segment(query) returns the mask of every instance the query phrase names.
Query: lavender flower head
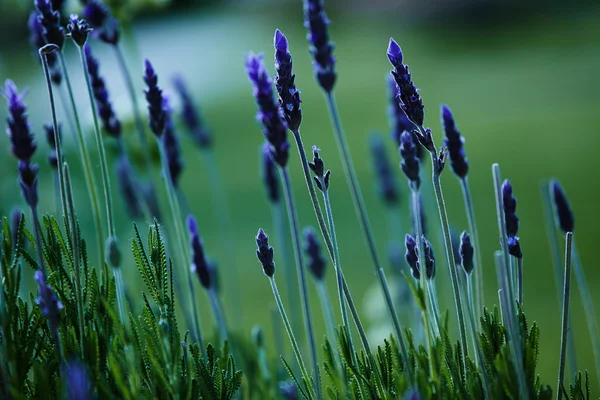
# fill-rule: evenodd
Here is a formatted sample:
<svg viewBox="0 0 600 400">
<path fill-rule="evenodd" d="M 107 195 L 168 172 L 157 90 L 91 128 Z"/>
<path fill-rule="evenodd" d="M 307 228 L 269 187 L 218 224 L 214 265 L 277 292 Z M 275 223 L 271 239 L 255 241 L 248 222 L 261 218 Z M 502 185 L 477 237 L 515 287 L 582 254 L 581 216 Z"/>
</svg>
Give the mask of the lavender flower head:
<svg viewBox="0 0 600 400">
<path fill-rule="evenodd" d="M 32 11 L 29 18 L 28 23 L 30 34 L 29 40 L 35 52 L 35 57 L 39 60 L 38 50 L 47 44 L 44 34 L 44 28 L 40 20 L 40 14 L 36 11 Z M 58 85 L 62 82 L 62 73 L 57 64 L 58 60 L 58 55 L 54 52 L 50 52 L 45 54 L 50 71 L 51 81 Z"/>
<path fill-rule="evenodd" d="M 13 81 L 7 80 L 5 83 L 5 87 L 2 93 L 8 103 L 7 132 L 11 142 L 11 151 L 15 157 L 24 162 L 29 162 L 37 147 L 33 136 L 30 130 L 30 126 L 27 120 L 26 107 L 23 101 L 27 92 L 19 93 L 17 88 Z"/>
<path fill-rule="evenodd" d="M 98 60 L 94 57 L 90 45 L 85 45 L 84 50 L 88 72 L 91 82 L 92 90 L 96 104 L 98 114 L 102 122 L 103 127 L 106 132 L 113 137 L 116 138 L 120 137 L 121 133 L 121 124 L 115 113 L 111 102 L 109 98 L 109 94 L 103 78 L 100 76 Z"/>
<path fill-rule="evenodd" d="M 54 128 L 52 124 L 44 124 L 43 128 L 45 132 L 47 142 L 51 150 L 48 155 L 48 162 L 52 168 L 57 169 L 58 165 L 58 162 L 56 148 L 56 143 L 54 133 Z M 61 134 L 61 127 L 59 123 L 58 130 L 59 141 L 60 140 Z"/>
<path fill-rule="evenodd" d="M 516 213 L 517 202 L 513 194 L 512 186 L 508 180 L 505 180 L 502 185 L 502 191 L 505 219 L 505 223 L 507 234 L 507 245 L 510 254 L 520 259 L 522 256 L 519 239 L 517 235 L 519 227 L 519 219 Z"/>
<path fill-rule="evenodd" d="M 435 257 L 431 243 L 423 235 L 422 237 L 423 244 L 424 250 L 424 255 L 426 271 L 426 276 L 428 280 L 434 279 L 436 272 Z"/>
<path fill-rule="evenodd" d="M 401 136 L 401 144 L 399 148 L 400 155 L 402 156 L 401 168 L 408 179 L 411 186 L 414 186 L 415 191 L 419 189 L 421 183 L 419 174 L 420 168 L 420 160 L 417 156 L 417 152 L 414 140 L 413 139 L 413 135 L 407 131 L 404 131 Z"/>
<path fill-rule="evenodd" d="M 382 138 L 376 134 L 370 136 L 370 145 L 378 188 L 379 193 L 386 205 L 391 206 L 397 205 L 399 197 L 397 185 L 387 156 Z"/>
<path fill-rule="evenodd" d="M 560 185 L 556 180 L 551 180 L 552 195 L 553 201 L 555 208 L 558 222 L 561 229 L 564 233 L 574 231 L 574 216 L 572 211 L 568 200 L 564 191 Z"/>
<path fill-rule="evenodd" d="M 466 273 L 469 274 L 473 271 L 474 266 L 473 262 L 474 252 L 470 237 L 466 231 L 463 231 L 460 236 L 460 240 L 459 251 L 460 256 L 461 264 Z"/>
<path fill-rule="evenodd" d="M 298 390 L 296 384 L 292 381 L 285 381 L 279 383 L 279 390 L 281 395 L 284 400 L 298 400 Z"/>
<path fill-rule="evenodd" d="M 39 269 L 35 273 L 35 279 L 38 285 L 39 295 L 36 299 L 36 303 L 40 306 L 43 315 L 47 318 L 52 329 L 56 331 L 60 318 L 60 312 L 63 308 L 63 304 L 58 299 L 52 289 L 47 283 L 43 273 Z"/>
<path fill-rule="evenodd" d="M 170 178 L 172 181 L 175 188 L 178 187 L 181 174 L 183 170 L 183 162 L 181 156 L 181 152 L 178 137 L 175 131 L 175 125 L 172 119 L 172 111 L 167 97 L 163 97 L 163 105 L 165 122 L 164 133 L 162 137 L 162 140 L 169 170 Z"/>
<path fill-rule="evenodd" d="M 330 180 L 331 171 L 329 170 L 325 171 L 323 159 L 319 157 L 319 149 L 314 145 L 312 146 L 313 156 L 313 161 L 308 163 L 310 168 L 315 174 L 314 180 L 319 190 L 323 191 L 323 183 L 326 189 L 328 189 Z"/>
<path fill-rule="evenodd" d="M 191 215 L 188 215 L 187 220 L 187 224 L 190 235 L 190 239 L 192 250 L 192 260 L 191 271 L 197 275 L 200 282 L 203 287 L 208 290 L 211 286 L 211 269 L 206 259 L 202 242 L 200 238 L 195 218 Z"/>
<path fill-rule="evenodd" d="M 279 102 L 283 110 L 286 121 L 289 129 L 293 132 L 298 131 L 302 118 L 302 112 L 300 106 L 300 92 L 295 85 L 295 76 L 292 72 L 292 58 L 290 53 L 287 38 L 278 28 L 275 33 L 274 43 L 275 51 L 275 66 L 276 74 L 274 79 L 276 88 L 279 95 Z"/>
<path fill-rule="evenodd" d="M 326 261 L 323 256 L 321 250 L 321 246 L 318 240 L 314 229 L 312 228 L 308 227 L 303 230 L 305 241 L 305 250 L 308 260 L 308 268 L 319 282 L 323 280 L 325 273 Z"/>
<path fill-rule="evenodd" d="M 39 21 L 43 28 L 43 34 L 46 44 L 54 44 L 61 48 L 62 48 L 65 40 L 64 31 L 60 23 L 60 15 L 59 11 L 54 11 L 51 0 L 35 0 L 34 4 L 39 12 Z"/>
<path fill-rule="evenodd" d="M 94 29 L 95 36 L 107 43 L 114 45 L 118 44 L 119 34 L 118 24 L 115 18 L 111 16 L 111 13 L 108 7 L 102 2 L 98 0 L 90 0 L 92 1 L 87 1 L 84 9 L 82 13 L 84 17 Z"/>
<path fill-rule="evenodd" d="M 405 248 L 406 246 L 405 258 L 408 264 L 411 269 L 411 272 L 414 278 L 418 280 L 420 279 L 420 273 L 418 259 L 418 255 L 417 244 L 415 239 L 411 234 L 406 234 L 405 239 Z"/>
<path fill-rule="evenodd" d="M 145 62 L 145 71 L 144 80 L 148 88 L 145 92 L 146 99 L 148 103 L 149 118 L 149 122 L 151 130 L 159 139 L 162 135 L 165 127 L 165 115 L 163 107 L 163 96 L 162 91 L 158 86 L 158 78 L 150 61 L 146 59 Z"/>
<path fill-rule="evenodd" d="M 311 46 L 310 51 L 314 60 L 313 65 L 317 79 L 321 87 L 328 93 L 332 91 L 336 80 L 335 61 L 333 54 L 334 45 L 330 42 L 329 35 L 328 26 L 330 22 L 324 10 L 323 0 L 304 0 L 305 25 L 309 31 L 307 37 Z"/>
<path fill-rule="evenodd" d="M 398 89 L 393 76 L 389 75 L 387 79 L 389 90 L 389 102 L 388 113 L 392 130 L 391 132 L 391 136 L 396 142 L 399 147 L 401 144 L 401 136 L 404 131 L 412 132 L 415 127 L 413 121 L 412 123 L 402 108 L 399 101 Z M 417 146 L 417 156 L 420 160 L 422 157 L 422 146 Z M 415 142 L 419 142 L 417 136 L 413 134 Z"/>
<path fill-rule="evenodd" d="M 187 126 L 194 140 L 199 147 L 205 149 L 210 148 L 212 144 L 212 139 L 210 131 L 208 130 L 199 114 L 198 109 L 194 103 L 190 93 L 189 92 L 187 86 L 181 77 L 178 76 L 173 79 L 174 86 L 181 99 L 183 107 L 182 112 L 182 119 Z"/>
<path fill-rule="evenodd" d="M 269 245 L 268 241 L 268 237 L 261 227 L 258 232 L 256 237 L 256 241 L 258 248 L 256 252 L 258 258 L 262 265 L 263 270 L 264 274 L 270 278 L 274 276 L 275 269 L 275 265 L 273 260 L 274 254 L 273 248 Z"/>
<path fill-rule="evenodd" d="M 140 199 L 139 186 L 136 179 L 134 171 L 126 154 L 122 154 L 119 158 L 116 163 L 117 176 L 122 197 L 125 203 L 126 210 L 131 218 L 138 219 L 143 216 L 143 211 Z"/>
<path fill-rule="evenodd" d="M 69 19 L 69 23 L 67 26 L 68 32 L 69 30 L 69 35 L 78 46 L 84 46 L 87 40 L 89 34 L 92 30 L 88 24 L 85 19 L 80 19 L 77 14 L 71 14 Z"/>
<path fill-rule="evenodd" d="M 271 152 L 275 161 L 282 167 L 286 166 L 289 156 L 289 143 L 287 140 L 287 127 L 280 112 L 280 107 L 274 98 L 272 82 L 265 68 L 262 55 L 257 55 L 250 53 L 246 59 L 246 69 L 249 79 L 254 87 L 253 93 L 259 109 L 257 118 L 262 124 L 264 134 L 271 146 Z"/>
<path fill-rule="evenodd" d="M 403 55 L 400 47 L 394 39 L 390 38 L 387 54 L 390 62 L 394 68 L 391 72 L 397 85 L 402 108 L 410 119 L 413 122 L 418 126 L 422 126 L 424 121 L 424 108 L 421 96 L 419 95 L 418 90 L 412 81 L 411 74 L 407 65 L 403 64 Z"/>
<path fill-rule="evenodd" d="M 451 167 L 457 176 L 462 179 L 466 178 L 469 168 L 468 160 L 466 157 L 464 146 L 464 138 L 456 126 L 452 112 L 446 105 L 442 105 L 441 113 L 442 117 L 442 122 L 446 138 L 444 140 L 444 145 L 447 147 L 451 162 Z"/>
<path fill-rule="evenodd" d="M 90 392 L 90 385 L 85 367 L 84 365 L 77 362 L 71 362 L 66 369 L 66 382 L 67 400 L 88 400 L 93 398 Z"/>
<path fill-rule="evenodd" d="M 266 189 L 269 200 L 274 204 L 278 203 L 280 200 L 280 191 L 278 178 L 277 173 L 277 167 L 272 158 L 269 144 L 265 143 L 262 147 L 261 153 L 262 163 L 262 174 L 264 185 Z"/>
</svg>

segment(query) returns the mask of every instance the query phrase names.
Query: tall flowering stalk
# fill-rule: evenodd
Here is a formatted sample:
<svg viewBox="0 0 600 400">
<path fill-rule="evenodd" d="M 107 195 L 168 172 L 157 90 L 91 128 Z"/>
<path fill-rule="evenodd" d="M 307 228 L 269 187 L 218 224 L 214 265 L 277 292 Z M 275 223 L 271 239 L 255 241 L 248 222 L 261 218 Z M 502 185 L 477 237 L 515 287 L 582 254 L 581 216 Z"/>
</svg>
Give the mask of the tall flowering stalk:
<svg viewBox="0 0 600 400">
<path fill-rule="evenodd" d="M 289 156 L 289 143 L 287 139 L 287 126 L 280 112 L 279 106 L 275 100 L 273 92 L 272 82 L 266 71 L 262 56 L 251 53 L 246 57 L 246 70 L 250 81 L 253 85 L 253 93 L 259 109 L 257 119 L 262 123 L 264 135 L 269 143 L 271 156 L 280 168 L 282 183 L 286 200 L 295 256 L 301 295 L 305 328 L 309 343 L 314 373 L 314 385 L 316 397 L 321 399 L 321 388 L 319 366 L 317 357 L 315 337 L 310 312 L 305 270 L 302 258 L 299 224 L 288 171 L 286 166 Z"/>
</svg>

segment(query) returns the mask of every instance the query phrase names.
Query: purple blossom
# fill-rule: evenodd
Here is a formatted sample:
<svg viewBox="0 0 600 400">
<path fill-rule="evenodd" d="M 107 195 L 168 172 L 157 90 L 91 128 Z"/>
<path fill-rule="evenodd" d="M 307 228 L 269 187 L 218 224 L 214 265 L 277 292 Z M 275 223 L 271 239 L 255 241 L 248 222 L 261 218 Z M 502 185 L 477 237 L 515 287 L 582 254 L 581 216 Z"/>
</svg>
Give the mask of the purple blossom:
<svg viewBox="0 0 600 400">
<path fill-rule="evenodd" d="M 309 227 L 308 227 L 303 230 L 305 241 L 305 250 L 308 260 L 308 268 L 319 282 L 323 280 L 325 273 L 326 261 L 321 252 L 321 246 L 318 240 L 314 229 Z"/>
<path fill-rule="evenodd" d="M 516 199 L 513 195 L 512 186 L 508 180 L 505 180 L 502 185 L 503 206 L 504 206 L 505 223 L 507 234 L 507 244 L 509 253 L 515 257 L 520 258 L 522 257 L 522 252 L 520 246 L 519 239 L 517 235 L 519 227 L 519 219 L 516 213 L 517 204 Z"/>
<path fill-rule="evenodd" d="M 413 139 L 413 135 L 407 131 L 404 131 L 401 136 L 401 144 L 399 148 L 400 155 L 402 156 L 401 168 L 411 184 L 417 189 L 419 188 L 421 183 L 419 174 L 420 168 L 420 160 L 417 156 L 417 152 L 415 143 Z"/>
<path fill-rule="evenodd" d="M 444 145 L 448 148 L 448 152 L 450 157 L 452 169 L 459 178 L 464 179 L 467 175 L 469 168 L 468 160 L 466 157 L 464 146 L 464 138 L 456 126 L 452 112 L 446 105 L 442 105 L 441 113 L 442 117 L 442 123 L 446 137 L 444 140 Z"/>
<path fill-rule="evenodd" d="M 190 234 L 190 240 L 192 251 L 192 260 L 191 271 L 197 275 L 200 282 L 205 289 L 210 289 L 211 285 L 211 268 L 206 259 L 202 242 L 198 230 L 195 218 L 191 215 L 188 214 L 187 221 L 188 230 Z"/>
<path fill-rule="evenodd" d="M 309 31 L 307 37 L 310 44 L 310 51 L 314 60 L 313 65 L 317 79 L 321 87 L 328 93 L 333 89 L 336 80 L 335 61 L 333 54 L 334 45 L 330 42 L 328 26 L 330 22 L 324 10 L 324 5 L 322 0 L 304 0 L 305 25 Z"/>
<path fill-rule="evenodd" d="M 387 54 L 390 62 L 394 68 L 391 72 L 398 88 L 400 104 L 408 117 L 418 126 L 422 126 L 424 121 L 424 108 L 421 97 L 418 92 L 418 90 L 412 81 L 411 74 L 407 65 L 403 64 L 403 55 L 400 46 L 395 42 L 393 38 L 390 38 Z"/>
<path fill-rule="evenodd" d="M 63 47 L 65 37 L 63 28 L 61 27 L 59 11 L 54 11 L 51 0 L 35 0 L 34 4 L 39 12 L 39 21 L 43 28 L 43 36 L 47 44 L 54 44 L 61 48 Z"/>
<path fill-rule="evenodd" d="M 38 53 L 38 50 L 47 44 L 44 34 L 44 28 L 40 20 L 40 14 L 36 11 L 32 11 L 29 18 L 28 23 L 30 34 L 29 40 L 35 52 L 35 57 L 40 61 Z M 54 52 L 48 52 L 46 57 L 50 71 L 51 79 L 57 85 L 61 83 L 62 79 L 62 73 L 58 65 L 58 55 Z"/>
<path fill-rule="evenodd" d="M 85 366 L 77 362 L 71 362 L 66 368 L 66 382 L 67 400 L 88 400 L 93 398 L 90 392 L 90 382 L 89 382 Z"/>
<path fill-rule="evenodd" d="M 70 36 L 73 40 L 79 47 L 84 46 L 87 40 L 89 34 L 92 30 L 88 24 L 85 19 L 80 19 L 77 14 L 71 14 L 69 19 L 69 23 L 67 26 L 68 31 Z"/>
<path fill-rule="evenodd" d="M 211 134 L 200 115 L 197 106 L 195 105 L 191 95 L 182 77 L 178 76 L 173 79 L 174 86 L 181 99 L 183 107 L 182 112 L 182 119 L 187 126 L 194 140 L 200 148 L 210 148 L 212 144 L 212 139 Z"/>
<path fill-rule="evenodd" d="M 91 0 L 87 2 L 82 14 L 84 17 L 94 29 L 94 36 L 107 43 L 115 45 L 118 43 L 119 37 L 119 30 L 117 21 L 111 14 L 110 9 L 101 0 Z"/>
<path fill-rule="evenodd" d="M 280 202 L 280 191 L 279 182 L 277 174 L 277 167 L 272 158 L 269 144 L 265 143 L 262 147 L 261 155 L 262 161 L 262 173 L 264 185 L 266 189 L 269 200 L 274 204 Z"/>
<path fill-rule="evenodd" d="M 163 97 L 163 102 L 164 116 L 165 122 L 164 133 L 162 137 L 162 141 L 165 151 L 170 177 L 175 188 L 178 187 L 181 174 L 183 170 L 183 162 L 181 156 L 181 151 L 178 137 L 175 130 L 175 125 L 172 119 L 172 111 L 167 97 Z"/>
<path fill-rule="evenodd" d="M 110 100 L 108 91 L 105 83 L 99 72 L 99 65 L 98 61 L 93 55 L 90 45 L 85 45 L 84 50 L 88 73 L 90 77 L 92 89 L 98 113 L 105 131 L 113 137 L 115 138 L 119 138 L 121 134 L 121 125 L 120 121 L 116 115 Z"/>
<path fill-rule="evenodd" d="M 268 237 L 261 227 L 258 232 L 256 237 L 257 249 L 256 253 L 259 260 L 261 262 L 264 274 L 271 278 L 274 276 L 275 269 L 275 265 L 273 260 L 274 256 L 273 248 L 269 246 Z"/>
<path fill-rule="evenodd" d="M 328 189 L 330 180 L 331 171 L 329 170 L 325 171 L 323 159 L 319 157 L 319 149 L 314 145 L 312 146 L 313 156 L 313 161 L 308 163 L 310 168 L 315 174 L 314 180 L 319 190 L 323 191 L 322 181 L 325 185 L 325 189 Z"/>
<path fill-rule="evenodd" d="M 434 279 L 436 272 L 435 257 L 431 243 L 423 235 L 422 237 L 424 255 L 426 270 L 426 276 L 428 280 Z"/>
<path fill-rule="evenodd" d="M 376 179 L 378 183 L 378 189 L 381 197 L 388 206 L 393 206 L 398 204 L 399 195 L 398 193 L 398 189 L 390 163 L 386 153 L 383 140 L 379 135 L 373 134 L 370 138 L 370 145 L 372 157 L 374 165 Z"/>
<path fill-rule="evenodd" d="M 414 278 L 418 280 L 420 279 L 420 273 L 418 259 L 418 254 L 417 243 L 414 237 L 410 234 L 406 234 L 405 239 L 405 246 L 406 250 L 405 255 L 405 259 L 411 269 L 411 272 Z"/>
<path fill-rule="evenodd" d="M 149 119 L 150 128 L 157 137 L 161 137 L 165 127 L 165 115 L 163 107 L 163 96 L 162 91 L 158 86 L 158 78 L 150 61 L 146 59 L 145 62 L 145 71 L 144 80 L 148 88 L 145 92 L 145 95 L 148 103 Z"/>
<path fill-rule="evenodd" d="M 404 131 L 412 132 L 416 144 L 418 142 L 418 138 L 413 132 L 415 125 L 410 120 L 400 105 L 397 86 L 393 76 L 389 75 L 387 79 L 389 90 L 389 102 L 388 113 L 392 130 L 391 131 L 391 136 L 400 147 L 401 143 L 401 136 Z M 420 160 L 422 157 L 422 146 L 417 146 L 417 156 Z"/>
<path fill-rule="evenodd" d="M 279 383 L 279 390 L 281 395 L 284 400 L 298 400 L 298 390 L 296 384 L 292 381 L 285 381 Z"/>
<path fill-rule="evenodd" d="M 553 203 L 554 203 L 555 208 L 558 222 L 561 229 L 564 233 L 574 231 L 574 216 L 572 211 L 568 200 L 564 191 L 560 185 L 555 179 L 551 181 Z"/>
<path fill-rule="evenodd" d="M 474 267 L 473 261 L 474 251 L 473 247 L 471 243 L 470 237 L 466 231 L 463 231 L 460 236 L 460 241 L 459 252 L 460 256 L 461 264 L 463 268 L 467 274 L 471 273 Z"/>
<path fill-rule="evenodd" d="M 294 132 L 298 130 L 302 119 L 302 112 L 300 106 L 300 92 L 295 85 L 295 76 L 292 72 L 292 58 L 290 53 L 287 38 L 278 28 L 275 33 L 274 43 L 275 51 L 275 66 L 276 74 L 274 79 L 277 91 L 279 95 L 279 102 L 283 110 L 289 129 Z"/>
<path fill-rule="evenodd" d="M 39 295 L 36 299 L 36 304 L 39 305 L 43 315 L 47 318 L 52 330 L 56 331 L 60 318 L 60 312 L 63 308 L 63 304 L 58 299 L 52 289 L 47 283 L 43 273 L 39 269 L 35 273 L 35 279 L 38 285 L 38 289 Z"/>
</svg>

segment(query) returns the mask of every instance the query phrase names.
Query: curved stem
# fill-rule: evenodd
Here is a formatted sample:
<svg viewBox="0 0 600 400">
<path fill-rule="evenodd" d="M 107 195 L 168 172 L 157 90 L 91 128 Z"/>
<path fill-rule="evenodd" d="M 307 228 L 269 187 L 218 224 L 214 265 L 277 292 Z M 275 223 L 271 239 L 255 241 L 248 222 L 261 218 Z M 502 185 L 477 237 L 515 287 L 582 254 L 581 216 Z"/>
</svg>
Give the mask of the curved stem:
<svg viewBox="0 0 600 400">
<path fill-rule="evenodd" d="M 305 328 L 308 339 L 311 356 L 315 377 L 314 382 L 316 398 L 321 400 L 320 374 L 313 328 L 310 313 L 308 294 L 308 290 L 306 282 L 306 276 L 302 258 L 302 252 L 300 242 L 299 226 L 289 176 L 287 169 L 284 166 L 281 170 L 281 174 L 288 211 L 294 251 L 296 262 L 302 303 Z"/>
<path fill-rule="evenodd" d="M 335 98 L 332 92 L 328 92 L 326 95 L 327 104 L 336 140 L 341 157 L 344 170 L 350 190 L 354 205 L 367 246 L 382 290 L 394 328 L 395 333 L 399 342 L 404 360 L 405 365 L 410 365 L 405 337 L 401 329 L 393 301 L 389 293 L 379 258 L 377 254 L 374 237 L 372 233 L 366 210 L 351 158 L 350 153 L 341 124 L 335 102 Z"/>
<path fill-rule="evenodd" d="M 475 289 L 475 297 L 474 297 L 476 313 L 476 320 L 479 321 L 482 313 L 482 309 L 484 306 L 484 290 L 483 269 L 482 256 L 479 241 L 479 236 L 476 221 L 474 209 L 471 196 L 470 189 L 467 177 L 460 180 L 466 211 L 469 228 L 471 235 L 471 241 L 475 254 L 475 258 L 474 273 L 476 282 Z"/>
<path fill-rule="evenodd" d="M 63 72 L 65 83 L 66 83 L 77 130 L 77 138 L 87 187 L 92 207 L 92 212 L 96 229 L 97 243 L 100 262 L 100 267 L 106 269 L 104 246 L 104 237 L 102 233 L 102 224 L 99 211 L 99 203 L 96 192 L 96 185 L 95 180 L 91 171 L 91 164 L 85 138 L 83 135 L 71 84 L 65 62 L 62 52 L 58 52 Z"/>
<path fill-rule="evenodd" d="M 562 320 L 561 343 L 559 369 L 557 389 L 557 400 L 561 400 L 563 393 L 562 389 L 564 384 L 564 374 L 566 362 L 567 341 L 569 321 L 570 290 L 571 280 L 571 264 L 572 244 L 573 234 L 569 231 L 566 235 L 565 263 L 564 286 L 562 312 Z"/>
<path fill-rule="evenodd" d="M 310 376 L 303 361 L 301 353 L 298 344 L 296 340 L 292 329 L 283 305 L 274 277 L 269 277 L 269 279 L 275 299 L 287 333 L 290 341 L 298 364 L 301 370 L 304 379 L 309 387 L 312 388 Z M 313 395 L 312 390 L 309 394 L 309 398 L 312 399 Z"/>
</svg>

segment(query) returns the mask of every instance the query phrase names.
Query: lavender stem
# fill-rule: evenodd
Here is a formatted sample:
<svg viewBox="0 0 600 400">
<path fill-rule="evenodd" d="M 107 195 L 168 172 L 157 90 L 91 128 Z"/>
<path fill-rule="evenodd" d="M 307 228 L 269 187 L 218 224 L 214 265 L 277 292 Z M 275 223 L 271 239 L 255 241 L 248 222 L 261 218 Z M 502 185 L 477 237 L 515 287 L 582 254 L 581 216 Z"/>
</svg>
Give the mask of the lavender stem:
<svg viewBox="0 0 600 400">
<path fill-rule="evenodd" d="M 523 305 L 523 259 L 522 257 L 518 259 L 517 260 L 517 270 L 518 290 L 518 298 L 519 304 Z"/>
<path fill-rule="evenodd" d="M 561 400 L 563 395 L 564 375 L 566 362 L 567 342 L 569 322 L 570 293 L 571 279 L 571 266 L 572 252 L 573 232 L 566 232 L 565 266 L 562 313 L 562 320 L 561 343 L 558 380 L 557 389 L 557 400 Z"/>
</svg>

